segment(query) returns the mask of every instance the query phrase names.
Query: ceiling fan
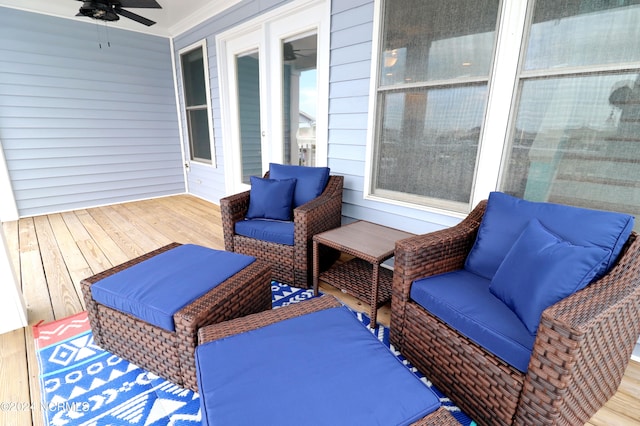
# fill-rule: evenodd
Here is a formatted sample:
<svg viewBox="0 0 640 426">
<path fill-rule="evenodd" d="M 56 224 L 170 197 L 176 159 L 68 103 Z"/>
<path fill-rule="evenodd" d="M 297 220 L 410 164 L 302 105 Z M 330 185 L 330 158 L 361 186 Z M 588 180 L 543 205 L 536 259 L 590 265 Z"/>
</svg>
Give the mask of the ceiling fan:
<svg viewBox="0 0 640 426">
<path fill-rule="evenodd" d="M 293 61 L 300 57 L 304 57 L 305 58 L 309 56 L 305 54 L 298 53 L 304 51 L 315 52 L 315 49 L 295 49 L 291 42 L 285 42 L 283 45 L 283 56 L 285 61 Z"/>
<path fill-rule="evenodd" d="M 154 0 L 96 0 L 88 1 L 78 0 L 83 1 L 83 5 L 80 7 L 79 12 L 76 16 L 85 16 L 104 21 L 115 21 L 119 20 L 119 15 L 128 18 L 145 25 L 150 26 L 156 23 L 156 22 L 122 8 L 163 8 Z"/>
</svg>

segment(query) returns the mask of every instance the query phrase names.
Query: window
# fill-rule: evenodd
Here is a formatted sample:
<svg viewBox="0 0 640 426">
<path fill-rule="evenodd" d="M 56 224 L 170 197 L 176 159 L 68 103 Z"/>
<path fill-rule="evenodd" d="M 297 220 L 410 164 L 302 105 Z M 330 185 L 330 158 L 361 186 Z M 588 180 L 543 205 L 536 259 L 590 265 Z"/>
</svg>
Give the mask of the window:
<svg viewBox="0 0 640 426">
<path fill-rule="evenodd" d="M 208 85 L 208 69 L 206 57 L 206 44 L 204 41 L 195 47 L 192 46 L 180 52 L 180 57 L 182 69 L 183 88 L 190 157 L 192 161 L 212 164 L 212 125 L 210 109 L 210 99 Z"/>
<path fill-rule="evenodd" d="M 499 0 L 466 0 L 453 2 L 427 2 L 420 0 L 389 1 L 385 2 L 383 20 L 383 38 L 381 46 L 377 95 L 378 120 L 375 138 L 374 169 L 371 192 L 376 196 L 421 204 L 430 204 L 457 210 L 465 210 L 470 201 L 480 136 L 486 105 L 499 8 Z"/>
<path fill-rule="evenodd" d="M 533 201 L 545 201 L 638 214 L 640 206 L 640 28 L 640 6 L 638 1 L 586 1 L 564 2 L 546 0 L 535 2 L 519 80 L 519 98 L 513 123 L 500 187 L 504 191 Z"/>
<path fill-rule="evenodd" d="M 426 2 L 415 0 L 383 0 L 379 18 L 381 33 L 378 55 L 375 109 L 376 127 L 374 131 L 369 192 L 370 197 L 463 212 L 495 188 L 529 200 L 545 201 L 638 214 L 640 210 L 640 31 L 640 0 L 515 0 L 511 2 L 458 0 L 451 2 Z"/>
</svg>

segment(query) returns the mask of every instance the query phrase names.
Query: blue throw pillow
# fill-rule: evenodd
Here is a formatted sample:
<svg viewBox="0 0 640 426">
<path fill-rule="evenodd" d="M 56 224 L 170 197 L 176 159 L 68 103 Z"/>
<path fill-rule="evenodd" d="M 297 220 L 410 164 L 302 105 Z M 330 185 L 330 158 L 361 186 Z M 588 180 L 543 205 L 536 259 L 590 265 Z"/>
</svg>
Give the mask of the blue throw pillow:
<svg viewBox="0 0 640 426">
<path fill-rule="evenodd" d="M 324 190 L 328 182 L 330 170 L 328 167 L 312 167 L 289 165 L 270 163 L 269 176 L 272 179 L 284 179 L 295 178 L 297 181 L 294 196 L 294 208 L 298 207 L 318 197 Z"/>
<path fill-rule="evenodd" d="M 634 217 L 626 214 L 582 208 L 552 203 L 527 201 L 499 192 L 492 192 L 489 197 L 486 210 L 479 228 L 476 240 L 466 260 L 464 269 L 491 280 L 508 252 L 531 219 L 537 219 L 547 229 L 561 238 L 578 246 L 597 246 L 610 251 L 609 257 L 603 260 L 596 273 L 596 277 L 601 277 L 612 267 L 634 227 Z"/>
<path fill-rule="evenodd" d="M 525 325 L 531 334 L 536 334 L 543 310 L 588 285 L 593 280 L 600 265 L 610 255 L 610 251 L 596 246 L 587 247 L 574 245 L 554 235 L 542 226 L 538 220 L 533 219 L 518 238 L 491 280 L 490 291 L 512 309 Z"/>
<path fill-rule="evenodd" d="M 292 204 L 296 183 L 296 179 L 285 179 L 281 180 L 273 179 L 268 179 L 252 176 L 250 179 L 251 185 L 248 211 L 246 217 L 248 219 L 253 219 L 262 218 L 288 221 L 292 219 Z"/>
</svg>

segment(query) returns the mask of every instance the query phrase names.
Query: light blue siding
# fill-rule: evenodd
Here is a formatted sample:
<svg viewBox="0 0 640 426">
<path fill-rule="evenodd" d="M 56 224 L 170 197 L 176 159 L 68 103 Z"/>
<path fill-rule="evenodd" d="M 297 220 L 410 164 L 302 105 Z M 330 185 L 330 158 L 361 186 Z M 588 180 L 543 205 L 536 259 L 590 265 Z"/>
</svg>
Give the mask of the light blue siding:
<svg viewBox="0 0 640 426">
<path fill-rule="evenodd" d="M 185 192 L 171 64 L 170 44 L 168 39 L 99 25 L 0 7 L 0 136 L 20 216 L 28 216 Z"/>
</svg>

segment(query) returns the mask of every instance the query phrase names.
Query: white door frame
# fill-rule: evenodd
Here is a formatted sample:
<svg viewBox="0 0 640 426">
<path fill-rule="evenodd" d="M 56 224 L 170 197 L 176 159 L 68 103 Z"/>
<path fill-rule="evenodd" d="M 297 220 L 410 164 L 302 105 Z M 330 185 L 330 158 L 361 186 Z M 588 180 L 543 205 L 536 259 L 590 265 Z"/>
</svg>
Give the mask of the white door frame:
<svg viewBox="0 0 640 426">
<path fill-rule="evenodd" d="M 253 45 L 259 48 L 261 69 L 260 84 L 262 139 L 262 162 L 263 172 L 267 171 L 269 162 L 283 162 L 282 146 L 274 141 L 283 141 L 282 82 L 281 78 L 272 78 L 267 82 L 267 75 L 276 76 L 281 75 L 282 53 L 280 47 L 284 39 L 310 31 L 316 31 L 318 39 L 317 54 L 317 72 L 318 96 L 316 138 L 316 165 L 327 166 L 328 116 L 330 44 L 330 2 L 326 0 L 298 0 L 264 14 L 252 20 L 217 35 L 216 39 L 220 94 L 223 143 L 225 159 L 225 193 L 230 194 L 246 190 L 249 186 L 240 182 L 241 161 L 239 149 L 239 125 L 236 112 L 237 100 L 235 68 L 235 55 L 250 45 L 249 40 L 253 40 Z M 249 38 L 258 36 L 261 41 Z"/>
</svg>

